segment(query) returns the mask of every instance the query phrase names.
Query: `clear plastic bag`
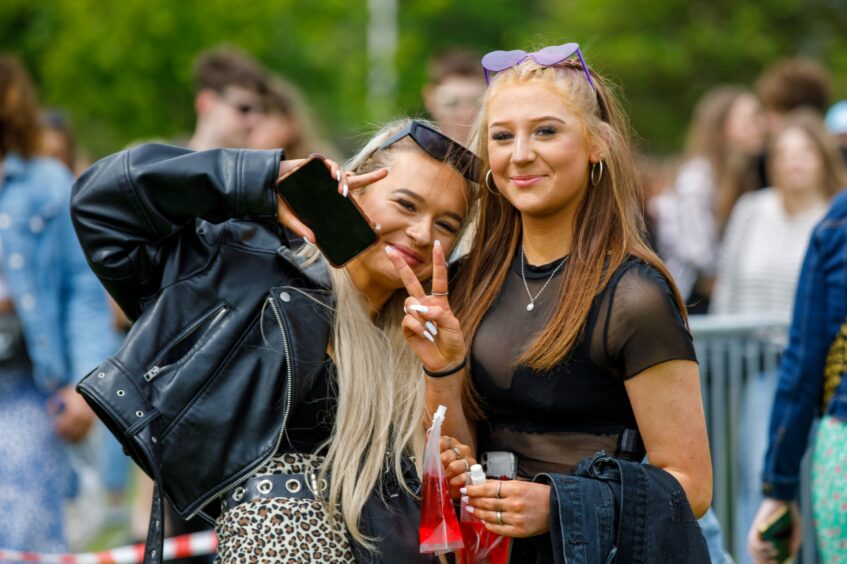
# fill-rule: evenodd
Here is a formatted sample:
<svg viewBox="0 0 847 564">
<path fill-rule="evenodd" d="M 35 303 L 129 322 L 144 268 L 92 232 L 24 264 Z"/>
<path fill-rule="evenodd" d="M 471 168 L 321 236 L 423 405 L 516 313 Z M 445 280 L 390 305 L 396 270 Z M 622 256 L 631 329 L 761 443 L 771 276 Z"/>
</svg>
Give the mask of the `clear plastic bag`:
<svg viewBox="0 0 847 564">
<path fill-rule="evenodd" d="M 421 553 L 443 554 L 464 548 L 462 534 L 450 495 L 441 460 L 440 442 L 441 428 L 446 410 L 446 406 L 439 406 L 433 418 L 433 423 L 429 431 L 424 455 L 423 474 L 423 488 L 421 504 L 421 519 L 419 531 Z"/>
<path fill-rule="evenodd" d="M 459 559 L 460 564 L 504 564 L 508 561 L 510 538 L 504 537 L 487 530 L 484 523 L 467 510 L 465 502 L 461 506 L 461 527 L 465 548 L 460 554 Z M 469 485 L 480 485 L 485 483 L 485 477 L 480 465 L 472 465 Z"/>
</svg>

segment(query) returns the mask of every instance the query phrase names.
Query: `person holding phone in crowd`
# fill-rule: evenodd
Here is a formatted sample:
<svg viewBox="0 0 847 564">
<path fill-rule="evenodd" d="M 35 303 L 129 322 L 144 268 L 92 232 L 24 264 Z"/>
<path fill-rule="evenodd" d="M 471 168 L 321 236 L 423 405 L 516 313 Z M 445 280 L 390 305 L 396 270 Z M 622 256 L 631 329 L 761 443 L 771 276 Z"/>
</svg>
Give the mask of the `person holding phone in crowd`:
<svg viewBox="0 0 847 564">
<path fill-rule="evenodd" d="M 481 190 L 480 212 L 470 253 L 455 265 L 447 301 L 442 296 L 410 288 L 404 327 L 412 348 L 428 350 L 438 362 L 424 360 L 425 367 L 448 366 L 428 382 L 427 406 L 447 405 L 445 434 L 473 447 L 474 452 L 508 451 L 517 458 L 517 479 L 464 488 L 468 503 L 491 532 L 529 541 L 513 543 L 512 562 L 561 561 L 564 553 L 607 541 L 601 531 L 574 532 L 568 502 L 554 503 L 582 459 L 600 451 L 632 461 L 629 471 L 646 471 L 652 479 L 667 480 L 670 502 L 652 489 L 638 509 L 648 520 L 659 516 L 646 514 L 648 503 L 663 498 L 663 509 L 674 507 L 668 521 L 691 522 L 690 536 L 668 540 L 677 559 L 690 550 L 688 562 L 709 558 L 695 519 L 709 508 L 712 488 L 711 466 L 697 364 L 682 301 L 666 268 L 645 243 L 643 219 L 626 120 L 604 78 L 586 66 L 575 43 L 535 51 L 495 51 L 481 59 L 489 84 L 471 145 L 482 158 L 486 189 Z M 454 487 L 466 480 L 464 460 L 448 461 Z M 619 559 L 639 543 L 631 534 L 618 531 Z M 440 328 L 432 344 L 424 331 L 430 322 Z M 620 526 L 653 526 L 657 523 L 624 519 Z M 597 507 L 608 507 L 609 498 L 600 498 Z M 402 272 L 407 268 L 395 257 L 394 265 Z M 562 536 L 550 534 L 556 522 Z M 646 453 L 652 467 L 640 464 Z M 461 327 L 453 331 L 441 331 L 441 326 Z M 648 550 L 662 550 L 658 542 Z"/>
<path fill-rule="evenodd" d="M 327 161 L 341 194 L 355 200 L 378 231 L 378 241 L 341 268 L 329 268 L 315 245 L 306 245 L 295 254 L 284 242 L 283 226 L 322 248 L 333 244 L 316 238 L 276 193 L 277 178 L 301 163 L 281 160 L 281 151 L 223 149 L 199 152 L 163 145 L 144 145 L 103 159 L 82 176 L 74 189 L 73 212 L 76 229 L 91 265 L 115 299 L 136 322 L 124 346 L 143 350 L 162 339 L 154 333 L 157 325 L 176 324 L 209 293 L 233 303 L 217 325 L 239 323 L 247 315 L 255 319 L 230 346 L 228 366 L 246 362 L 250 373 L 229 375 L 254 381 L 277 377 L 262 364 L 276 357 L 274 345 L 285 348 L 286 385 L 293 395 L 277 453 L 249 479 L 233 485 L 202 510 L 217 516 L 218 556 L 223 562 L 242 562 L 257 558 L 278 561 L 375 561 L 405 539 L 389 538 L 362 516 L 369 497 L 391 483 L 413 490 L 416 477 L 408 471 L 410 456 L 421 462 L 425 414 L 421 360 L 406 346 L 401 329 L 405 291 L 389 255 L 399 256 L 421 282 L 430 279 L 434 262 L 443 264 L 460 234 L 475 201 L 477 157 L 424 123 L 405 120 L 385 125 L 346 166 L 347 172 Z M 254 438 L 238 424 L 229 436 L 197 436 L 200 446 L 224 442 L 230 450 L 247 449 Z M 162 312 L 157 307 L 166 295 L 183 289 L 194 297 Z M 180 472 L 204 481 L 204 468 L 199 461 L 194 467 L 164 469 L 166 474 Z M 417 521 L 413 522 L 413 539 L 402 550 L 418 559 Z M 270 409 L 288 399 L 281 395 L 252 399 Z M 213 254 L 232 251 L 234 257 L 222 262 L 207 262 Z M 250 413 L 221 413 L 219 417 L 250 418 Z M 413 519 L 412 512 L 391 517 L 394 522 Z M 278 320 L 284 328 L 282 343 L 273 328 Z M 277 189 L 284 196 L 287 179 L 282 178 Z M 245 288 L 258 288 L 257 296 L 245 295 Z"/>
<path fill-rule="evenodd" d="M 783 285 L 789 287 L 794 298 L 788 345 L 781 358 L 775 390 L 764 398 L 770 405 L 770 425 L 767 431 L 767 447 L 761 462 L 761 500 L 747 534 L 748 549 L 755 562 L 773 562 L 774 542 L 763 537 L 785 510 L 791 516 L 787 552 L 796 555 L 803 535 L 796 499 L 800 482 L 801 462 L 809 446 L 810 433 L 815 417 L 821 418 L 814 435 L 811 463 L 811 504 L 818 547 L 822 562 L 843 562 L 847 557 L 847 395 L 847 380 L 844 376 L 847 347 L 847 228 L 847 194 L 841 192 L 847 184 L 847 172 L 840 157 L 836 141 L 824 131 L 817 115 L 799 110 L 787 116 L 771 145 L 771 175 L 785 208 L 781 213 L 799 223 L 803 217 L 806 229 L 799 238 L 809 244 L 794 249 L 794 262 Z M 746 236 L 752 247 L 747 254 L 763 254 L 766 244 L 755 245 L 756 241 L 769 237 L 772 245 L 775 224 L 761 205 L 758 222 L 770 221 L 767 231 Z M 809 220 L 827 197 L 835 194 L 830 208 L 808 234 Z M 787 205 L 801 198 L 813 203 L 805 209 Z M 767 269 L 772 278 L 780 272 L 773 266 L 776 254 Z M 738 220 L 739 229 L 751 221 L 742 215 Z M 787 245 L 781 245 L 783 255 L 792 249 Z"/>
</svg>

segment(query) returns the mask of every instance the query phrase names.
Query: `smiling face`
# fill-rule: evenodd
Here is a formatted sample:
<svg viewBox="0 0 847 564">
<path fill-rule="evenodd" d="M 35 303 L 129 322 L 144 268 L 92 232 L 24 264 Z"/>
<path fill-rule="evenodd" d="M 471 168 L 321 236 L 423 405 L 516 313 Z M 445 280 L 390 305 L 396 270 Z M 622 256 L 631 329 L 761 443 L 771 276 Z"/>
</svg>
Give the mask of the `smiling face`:
<svg viewBox="0 0 847 564">
<path fill-rule="evenodd" d="M 432 272 L 432 247 L 436 238 L 440 241 L 445 252 L 449 256 L 467 212 L 468 197 L 465 179 L 450 164 L 440 163 L 416 150 L 404 150 L 396 149 L 390 163 L 390 173 L 383 179 L 357 191 L 353 195 L 369 219 L 380 226 L 380 240 L 347 266 L 353 278 L 386 291 L 393 291 L 404 286 L 384 249 L 386 245 L 393 247 L 421 280 L 428 279 Z"/>
<path fill-rule="evenodd" d="M 487 117 L 488 133 L 487 146 L 490 166 L 495 184 L 502 195 L 524 216 L 550 217 L 573 212 L 584 198 L 588 185 L 590 164 L 600 159 L 599 150 L 592 148 L 581 121 L 568 105 L 564 96 L 548 81 L 530 80 L 500 87 L 489 100 Z"/>
</svg>

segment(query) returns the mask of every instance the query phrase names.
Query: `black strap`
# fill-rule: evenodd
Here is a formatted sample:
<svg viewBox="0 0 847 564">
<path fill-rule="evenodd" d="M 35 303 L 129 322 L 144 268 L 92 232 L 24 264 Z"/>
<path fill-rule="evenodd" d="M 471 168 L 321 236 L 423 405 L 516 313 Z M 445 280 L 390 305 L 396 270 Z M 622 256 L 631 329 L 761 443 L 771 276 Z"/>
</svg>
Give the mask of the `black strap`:
<svg viewBox="0 0 847 564">
<path fill-rule="evenodd" d="M 637 462 L 641 462 L 646 455 L 646 450 L 642 439 L 640 433 L 637 429 L 624 429 L 619 435 L 615 456 L 622 457 Z"/>
<path fill-rule="evenodd" d="M 164 537 L 164 506 L 161 470 L 161 457 L 158 440 L 153 434 L 149 423 L 137 432 L 136 438 L 141 444 L 150 447 L 149 453 L 151 460 L 151 465 L 150 469 L 154 483 L 150 518 L 145 547 L 143 564 L 162 564 Z"/>
<path fill-rule="evenodd" d="M 222 509 L 227 510 L 237 505 L 251 501 L 255 499 L 272 498 L 307 499 L 315 499 L 318 491 L 325 492 L 328 485 L 326 479 L 319 480 L 316 474 L 275 474 L 254 476 L 231 490 L 222 501 Z"/>
</svg>

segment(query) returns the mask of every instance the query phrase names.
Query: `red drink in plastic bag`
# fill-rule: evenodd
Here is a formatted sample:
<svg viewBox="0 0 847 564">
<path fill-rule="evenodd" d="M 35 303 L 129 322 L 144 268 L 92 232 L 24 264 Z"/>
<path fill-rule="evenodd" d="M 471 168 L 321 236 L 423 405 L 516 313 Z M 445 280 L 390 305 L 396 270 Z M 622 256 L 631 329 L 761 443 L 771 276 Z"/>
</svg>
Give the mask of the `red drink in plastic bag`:
<svg viewBox="0 0 847 564">
<path fill-rule="evenodd" d="M 504 564 L 508 561 L 510 538 L 504 537 L 487 530 L 484 523 L 472 514 L 467 511 L 463 502 L 461 514 L 461 527 L 465 548 L 461 553 L 459 563 L 464 564 Z M 486 481 L 481 465 L 472 465 L 471 470 L 470 483 L 474 485 L 481 485 Z"/>
<path fill-rule="evenodd" d="M 441 460 L 440 449 L 441 426 L 446 410 L 446 406 L 439 406 L 433 418 L 433 424 L 429 431 L 424 456 L 421 509 L 421 519 L 419 531 L 420 552 L 440 554 L 454 551 L 464 546 L 461 532 L 450 495 Z"/>
</svg>

